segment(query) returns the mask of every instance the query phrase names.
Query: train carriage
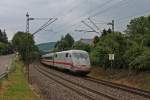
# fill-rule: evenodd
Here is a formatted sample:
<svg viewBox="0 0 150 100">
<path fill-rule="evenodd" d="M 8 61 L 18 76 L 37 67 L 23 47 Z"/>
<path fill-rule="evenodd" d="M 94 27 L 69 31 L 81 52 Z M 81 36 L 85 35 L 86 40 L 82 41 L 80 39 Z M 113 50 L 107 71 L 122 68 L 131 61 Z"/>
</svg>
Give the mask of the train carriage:
<svg viewBox="0 0 150 100">
<path fill-rule="evenodd" d="M 82 50 L 67 50 L 69 51 L 64 51 L 60 52 L 50 53 L 42 56 L 41 61 L 44 64 L 52 66 L 63 69 L 66 69 L 73 72 L 78 73 L 85 74 L 89 73 L 91 68 L 90 63 L 89 56 L 87 52 Z"/>
</svg>

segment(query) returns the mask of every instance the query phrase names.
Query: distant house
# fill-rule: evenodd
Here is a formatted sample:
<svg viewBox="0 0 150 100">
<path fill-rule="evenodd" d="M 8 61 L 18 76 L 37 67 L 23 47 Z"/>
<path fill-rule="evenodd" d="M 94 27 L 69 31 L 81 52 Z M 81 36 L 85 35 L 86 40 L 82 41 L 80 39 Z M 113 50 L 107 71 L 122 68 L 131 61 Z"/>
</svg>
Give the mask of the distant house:
<svg viewBox="0 0 150 100">
<path fill-rule="evenodd" d="M 79 41 L 86 44 L 90 44 L 90 46 L 93 42 L 93 39 L 85 39 L 81 38 Z"/>
</svg>

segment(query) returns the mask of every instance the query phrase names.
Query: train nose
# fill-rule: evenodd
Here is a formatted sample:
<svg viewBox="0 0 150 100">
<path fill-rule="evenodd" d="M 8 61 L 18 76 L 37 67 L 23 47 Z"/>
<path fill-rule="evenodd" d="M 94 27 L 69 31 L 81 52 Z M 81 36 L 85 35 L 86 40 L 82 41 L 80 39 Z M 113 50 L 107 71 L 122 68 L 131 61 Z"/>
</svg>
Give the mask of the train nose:
<svg viewBox="0 0 150 100">
<path fill-rule="evenodd" d="M 78 71 L 91 71 L 91 68 L 87 66 L 77 66 L 73 68 L 75 69 L 73 70 Z"/>
</svg>

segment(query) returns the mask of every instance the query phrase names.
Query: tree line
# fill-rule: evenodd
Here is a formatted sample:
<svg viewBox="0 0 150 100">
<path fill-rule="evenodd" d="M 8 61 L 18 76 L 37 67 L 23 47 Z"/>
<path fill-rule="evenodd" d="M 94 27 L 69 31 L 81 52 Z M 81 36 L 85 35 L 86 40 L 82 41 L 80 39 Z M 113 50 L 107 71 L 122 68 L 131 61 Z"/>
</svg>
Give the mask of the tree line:
<svg viewBox="0 0 150 100">
<path fill-rule="evenodd" d="M 132 19 L 128 25 L 127 26 L 127 30 L 126 28 L 125 33 L 117 32 L 112 32 L 111 29 L 105 30 L 107 29 L 104 29 L 101 36 L 95 36 L 91 45 L 90 44 L 86 44 L 80 41 L 75 42 L 72 36 L 68 34 L 64 37 L 62 37 L 60 41 L 57 42 L 55 46 L 54 51 L 59 51 L 73 49 L 85 50 L 85 51 L 89 52 L 90 56 L 91 62 L 93 65 L 99 66 L 103 68 L 108 69 L 111 67 L 115 69 L 117 68 L 117 69 L 121 68 L 137 70 L 150 70 L 150 16 L 143 16 L 136 18 Z M 115 56 L 115 58 L 113 62 L 111 63 L 109 60 L 109 54 L 114 54 Z"/>
<path fill-rule="evenodd" d="M 0 28 L 0 55 L 2 55 L 9 54 L 13 52 L 11 43 L 9 41 L 8 43 L 8 38 L 6 33 L 5 30 L 3 32 Z"/>
</svg>

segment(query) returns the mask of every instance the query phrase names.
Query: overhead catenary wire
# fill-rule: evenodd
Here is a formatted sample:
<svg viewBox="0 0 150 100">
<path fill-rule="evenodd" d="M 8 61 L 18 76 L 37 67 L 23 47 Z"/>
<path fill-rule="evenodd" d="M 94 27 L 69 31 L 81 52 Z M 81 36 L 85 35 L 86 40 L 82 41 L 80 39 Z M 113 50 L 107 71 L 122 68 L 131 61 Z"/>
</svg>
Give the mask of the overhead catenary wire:
<svg viewBox="0 0 150 100">
<path fill-rule="evenodd" d="M 37 32 L 48 24 L 52 19 L 51 17 L 50 19 L 41 26 L 39 26 L 41 27 L 37 29 L 33 34 L 37 33 Z"/>
<path fill-rule="evenodd" d="M 34 35 L 39 32 L 41 31 L 51 24 L 57 20 L 57 18 L 55 18 L 52 22 L 51 20 L 53 19 L 51 19 L 43 25 L 36 31 L 31 35 Z M 51 21 L 51 22 L 50 23 L 50 21 Z"/>
<path fill-rule="evenodd" d="M 91 12 L 97 8 L 98 7 L 100 8 L 98 9 L 102 8 L 107 5 L 113 1 L 115 0 L 107 0 L 107 1 L 97 6 L 96 7 L 96 8 L 92 9 L 91 10 L 86 13 L 90 14 L 88 12 Z M 72 22 L 76 23 L 72 25 L 71 26 L 75 26 L 74 25 L 79 22 L 82 20 L 84 20 L 79 18 L 83 17 L 82 15 L 80 16 L 79 17 L 75 19 L 71 19 L 75 21 Z M 88 17 L 90 16 L 87 17 L 87 16 L 83 16 L 86 18 L 83 19 L 89 18 Z M 57 29 L 61 26 L 59 26 L 55 28 L 57 28 Z M 68 25 L 68 22 L 67 25 L 67 26 L 70 26 L 70 25 Z M 62 25 L 66 27 L 64 24 Z M 58 32 L 60 32 L 59 30 Z M 76 20 L 77 19 L 79 20 Z"/>
<path fill-rule="evenodd" d="M 85 18 L 84 19 L 86 19 L 90 17 L 92 18 L 92 17 L 95 17 L 95 16 L 102 14 L 108 10 L 109 10 L 120 3 L 119 3 L 124 2 L 126 3 L 127 1 L 129 1 L 129 0 L 120 0 L 120 1 L 112 5 L 111 7 L 109 7 L 93 15 L 92 15 Z M 108 1 L 106 1 L 105 3 L 102 4 L 100 8 L 105 6 L 115 0 L 108 0 Z M 67 25 L 68 27 L 70 26 L 71 27 L 71 26 L 74 26 L 78 22 L 82 21 L 80 19 L 79 20 L 77 20 L 77 22 L 75 24 L 72 25 L 71 26 L 70 25 Z M 60 32 L 61 30 L 57 32 Z M 62 25 L 65 26 L 65 25 Z M 80 18 L 80 17 L 79 17 Z M 76 21 L 76 20 L 75 20 Z"/>
<path fill-rule="evenodd" d="M 112 9 L 113 7 L 118 5 L 119 3 L 123 2 L 127 3 L 126 2 L 130 0 L 120 0 L 120 1 L 114 4 L 108 8 L 105 9 L 94 14 L 88 17 L 92 17 L 91 18 L 104 13 L 108 10 Z"/>
<path fill-rule="evenodd" d="M 100 28 L 94 23 L 90 17 L 87 19 L 95 26 L 98 31 L 100 31 Z"/>
<path fill-rule="evenodd" d="M 107 1 L 99 5 L 87 12 L 85 13 L 89 13 L 88 14 L 92 12 L 98 7 L 100 8 L 98 9 L 102 8 L 107 5 L 113 1 L 115 0 L 107 0 Z M 78 19 L 84 16 L 81 16 L 83 15 L 79 16 L 78 18 L 75 19 Z M 88 18 L 88 17 L 84 15 L 86 17 L 84 19 Z M 77 21 L 74 19 L 73 19 L 73 20 Z M 80 19 L 79 22 L 81 21 Z"/>
</svg>

